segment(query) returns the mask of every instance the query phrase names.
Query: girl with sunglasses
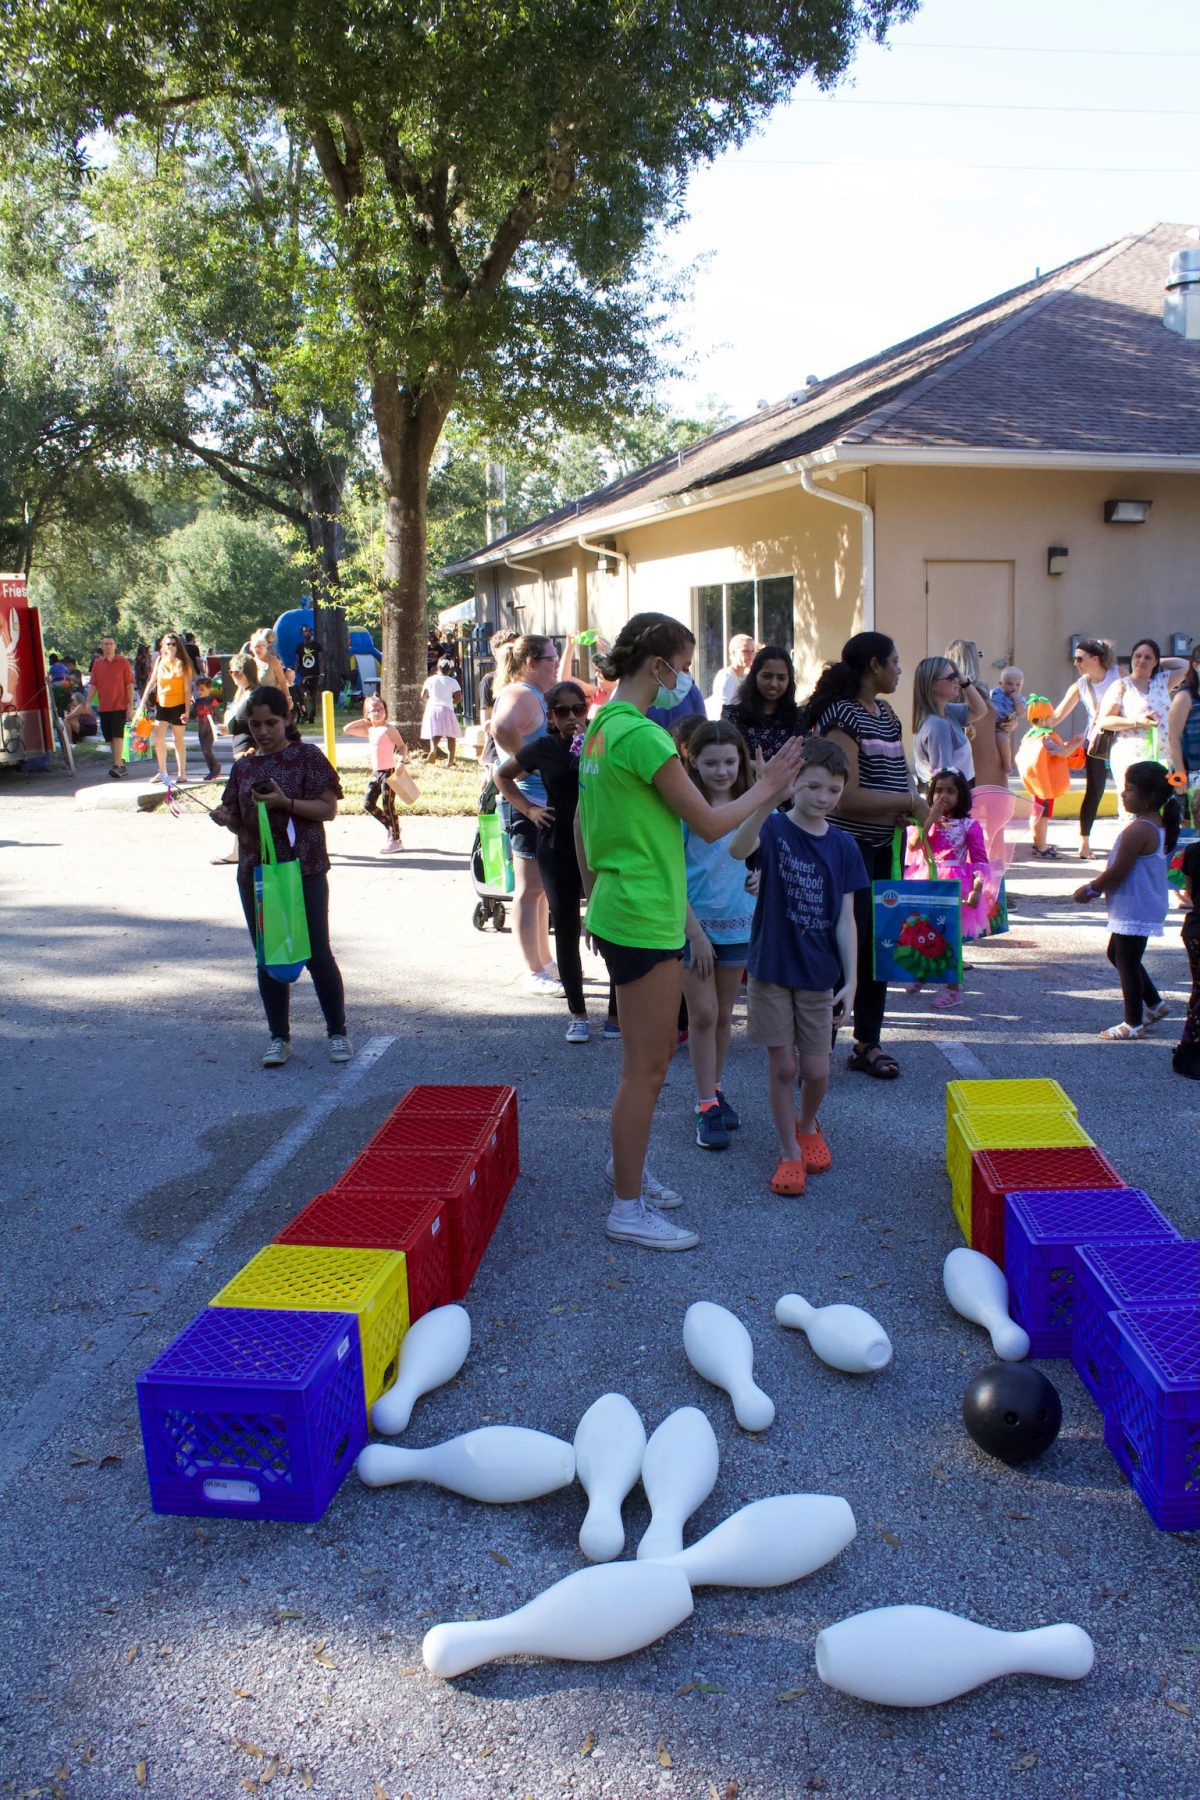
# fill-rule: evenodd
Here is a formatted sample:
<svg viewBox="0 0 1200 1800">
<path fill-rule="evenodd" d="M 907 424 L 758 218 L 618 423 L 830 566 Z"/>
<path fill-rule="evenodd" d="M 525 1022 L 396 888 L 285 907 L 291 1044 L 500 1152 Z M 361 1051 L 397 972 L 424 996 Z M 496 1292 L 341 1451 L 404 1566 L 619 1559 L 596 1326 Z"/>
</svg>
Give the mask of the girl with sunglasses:
<svg viewBox="0 0 1200 1800">
<path fill-rule="evenodd" d="M 582 880 L 575 851 L 574 830 L 579 788 L 579 750 L 587 721 L 588 699 L 580 683 L 563 680 L 545 694 L 548 732 L 534 738 L 496 768 L 494 779 L 501 796 L 537 830 L 536 860 L 554 926 L 558 973 L 571 1015 L 565 1041 L 581 1045 L 589 1041 L 589 1026 L 583 989 L 580 951 Z M 521 778 L 537 774 L 544 784 L 545 800 L 536 799 L 518 785 Z"/>
<path fill-rule="evenodd" d="M 177 784 L 186 782 L 186 756 L 185 727 L 192 708 L 193 686 L 196 672 L 181 636 L 167 631 L 160 639 L 157 653 L 141 699 L 139 711 L 145 712 L 153 690 L 155 707 L 154 752 L 157 765 L 157 779 L 167 785 L 167 732 L 170 727 L 177 768 Z"/>
</svg>

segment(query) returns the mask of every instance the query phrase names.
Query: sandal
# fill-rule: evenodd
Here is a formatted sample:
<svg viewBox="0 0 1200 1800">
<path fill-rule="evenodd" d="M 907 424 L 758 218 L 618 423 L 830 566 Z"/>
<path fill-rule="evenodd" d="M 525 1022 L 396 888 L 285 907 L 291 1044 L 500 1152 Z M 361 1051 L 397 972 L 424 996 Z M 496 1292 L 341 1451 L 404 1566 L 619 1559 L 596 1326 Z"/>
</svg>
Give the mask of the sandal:
<svg viewBox="0 0 1200 1800">
<path fill-rule="evenodd" d="M 801 1133 L 797 1119 L 797 1143 L 803 1153 L 805 1170 L 809 1174 L 818 1174 L 826 1172 L 831 1168 L 832 1158 L 827 1142 L 824 1138 L 818 1118 L 811 1133 Z"/>
<path fill-rule="evenodd" d="M 1057 849 L 1052 845 L 1042 850 L 1033 845 L 1032 850 L 1034 857 L 1045 860 L 1056 860 L 1058 855 Z"/>
<path fill-rule="evenodd" d="M 1169 1003 L 1164 998 L 1156 1007 L 1148 1007 L 1144 1008 L 1143 1025 L 1160 1021 L 1168 1015 L 1169 1009 Z"/>
<path fill-rule="evenodd" d="M 1123 1020 L 1120 1024 L 1101 1031 L 1098 1036 L 1104 1041 L 1129 1041 L 1143 1038 L 1145 1034 L 1145 1025 L 1131 1026 Z"/>
<path fill-rule="evenodd" d="M 856 1046 L 847 1060 L 847 1070 L 860 1072 L 880 1080 L 894 1080 L 900 1075 L 900 1068 L 894 1057 L 877 1046 Z"/>
<path fill-rule="evenodd" d="M 932 1004 L 933 1009 L 941 1011 L 950 1009 L 959 1005 L 961 998 L 959 989 L 955 987 L 944 986 L 934 998 Z"/>
<path fill-rule="evenodd" d="M 806 1179 L 806 1166 L 803 1160 L 785 1160 L 781 1159 L 769 1184 L 772 1192 L 778 1195 L 789 1196 L 798 1196 L 804 1194 Z"/>
</svg>

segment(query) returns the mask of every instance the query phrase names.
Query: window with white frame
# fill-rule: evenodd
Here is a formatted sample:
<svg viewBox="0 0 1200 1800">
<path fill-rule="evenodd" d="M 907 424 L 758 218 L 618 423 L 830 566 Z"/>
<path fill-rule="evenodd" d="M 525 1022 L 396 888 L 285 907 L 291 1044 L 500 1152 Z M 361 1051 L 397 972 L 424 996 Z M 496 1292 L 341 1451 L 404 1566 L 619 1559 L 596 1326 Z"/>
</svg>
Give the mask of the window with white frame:
<svg viewBox="0 0 1200 1800">
<path fill-rule="evenodd" d="M 745 632 L 758 644 L 777 644 L 792 653 L 794 636 L 794 580 L 791 575 L 701 586 L 692 590 L 694 628 L 698 646 L 692 672 L 705 694 L 710 692 L 714 676 L 725 664 L 729 638 Z"/>
</svg>

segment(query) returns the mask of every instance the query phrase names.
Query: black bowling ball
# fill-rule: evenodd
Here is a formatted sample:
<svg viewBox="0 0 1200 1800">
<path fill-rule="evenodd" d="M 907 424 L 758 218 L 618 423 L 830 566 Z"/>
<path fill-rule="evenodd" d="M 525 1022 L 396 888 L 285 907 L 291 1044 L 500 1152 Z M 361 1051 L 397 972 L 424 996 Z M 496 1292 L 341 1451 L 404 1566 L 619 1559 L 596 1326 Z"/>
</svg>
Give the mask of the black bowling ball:
<svg viewBox="0 0 1200 1800">
<path fill-rule="evenodd" d="M 968 1434 L 981 1449 L 1009 1465 L 1025 1464 L 1044 1453 L 1056 1439 L 1062 1422 L 1061 1400 L 1057 1391 L 1041 1370 L 1027 1362 L 1003 1363 L 991 1364 L 972 1379 L 964 1394 L 962 1406 L 963 1421 Z"/>
</svg>

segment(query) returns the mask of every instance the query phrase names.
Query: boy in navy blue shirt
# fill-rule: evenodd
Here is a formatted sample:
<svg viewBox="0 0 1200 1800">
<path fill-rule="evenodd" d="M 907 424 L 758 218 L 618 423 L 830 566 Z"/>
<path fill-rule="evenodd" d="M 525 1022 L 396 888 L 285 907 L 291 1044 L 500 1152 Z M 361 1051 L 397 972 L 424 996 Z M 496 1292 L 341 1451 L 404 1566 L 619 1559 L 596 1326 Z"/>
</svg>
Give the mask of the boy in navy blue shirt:
<svg viewBox="0 0 1200 1800">
<path fill-rule="evenodd" d="M 817 1117 L 829 1081 L 833 1020 L 852 1009 L 857 977 L 857 935 L 853 907 L 853 893 L 869 885 L 865 864 L 853 838 L 828 823 L 828 814 L 837 809 L 848 770 L 841 748 L 822 738 L 808 740 L 787 813 L 761 808 L 740 827 L 729 845 L 731 855 L 742 859 L 759 850 L 760 879 L 748 957 L 748 1039 L 768 1048 L 770 1105 L 778 1139 L 778 1165 L 770 1184 L 773 1193 L 796 1196 L 804 1192 L 807 1174 L 825 1172 L 832 1160 Z M 800 1110 L 797 1117 L 794 1088 L 797 1067 L 801 1081 Z"/>
</svg>

